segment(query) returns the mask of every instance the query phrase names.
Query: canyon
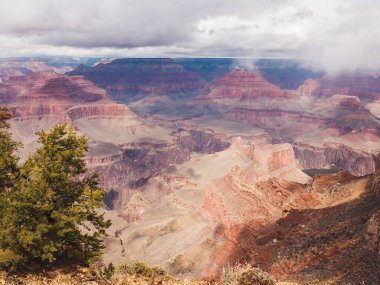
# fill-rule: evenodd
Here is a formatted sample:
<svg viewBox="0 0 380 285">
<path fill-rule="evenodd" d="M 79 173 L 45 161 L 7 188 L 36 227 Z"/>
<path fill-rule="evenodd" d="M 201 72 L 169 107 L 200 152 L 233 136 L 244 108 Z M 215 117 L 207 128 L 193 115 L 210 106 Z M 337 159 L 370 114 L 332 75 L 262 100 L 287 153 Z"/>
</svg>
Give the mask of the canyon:
<svg viewBox="0 0 380 285">
<path fill-rule="evenodd" d="M 307 69 L 292 61 L 277 60 L 258 60 L 254 68 L 245 68 L 241 61 L 229 59 L 146 59 L 129 58 L 101 62 L 93 66 L 67 64 L 72 70 L 64 74 L 51 69 L 39 68 L 15 72 L 16 64 L 6 72 L 0 85 L 0 104 L 7 106 L 12 115 L 11 130 L 14 138 L 24 144 L 19 154 L 22 160 L 38 146 L 35 132 L 64 122 L 89 138 L 89 151 L 85 159 L 90 173 L 96 172 L 106 192 L 103 213 L 113 222 L 105 242 L 104 262 L 118 264 L 141 261 L 162 266 L 175 275 L 184 278 L 217 279 L 223 267 L 236 262 L 248 262 L 261 267 L 279 280 L 308 284 L 363 282 L 374 284 L 380 279 L 379 272 L 379 188 L 380 122 L 379 114 L 380 82 L 373 73 L 349 74 L 332 77 Z"/>
</svg>

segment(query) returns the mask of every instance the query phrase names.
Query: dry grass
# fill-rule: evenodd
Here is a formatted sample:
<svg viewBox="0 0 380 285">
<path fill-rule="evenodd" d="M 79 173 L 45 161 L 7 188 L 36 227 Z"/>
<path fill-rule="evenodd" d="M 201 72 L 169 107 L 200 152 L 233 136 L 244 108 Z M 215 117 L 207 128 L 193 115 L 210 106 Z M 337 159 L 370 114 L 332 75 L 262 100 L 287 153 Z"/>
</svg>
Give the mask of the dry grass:
<svg viewBox="0 0 380 285">
<path fill-rule="evenodd" d="M 221 285 L 275 285 L 276 283 L 275 279 L 267 273 L 257 267 L 253 267 L 252 265 L 248 264 L 244 265 L 240 264 L 236 264 L 235 266 L 229 266 L 223 269 L 220 282 Z"/>
</svg>

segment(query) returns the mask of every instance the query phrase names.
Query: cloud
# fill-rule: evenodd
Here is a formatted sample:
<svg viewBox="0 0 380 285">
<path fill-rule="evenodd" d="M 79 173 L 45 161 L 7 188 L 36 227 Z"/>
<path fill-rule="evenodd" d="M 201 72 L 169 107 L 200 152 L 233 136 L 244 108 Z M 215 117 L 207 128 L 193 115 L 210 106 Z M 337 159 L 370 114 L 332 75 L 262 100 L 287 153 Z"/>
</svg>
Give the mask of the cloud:
<svg viewBox="0 0 380 285">
<path fill-rule="evenodd" d="M 380 44 L 380 18 L 376 15 L 380 9 L 380 2 L 371 0 L 312 0 L 308 1 L 296 0 L 276 0 L 272 1 L 258 0 L 195 0 L 189 1 L 183 0 L 41 0 L 0 0 L 0 56 L 41 55 L 96 56 L 201 56 L 298 58 L 311 60 L 316 67 L 323 68 L 330 72 L 360 68 L 377 68 L 380 63 L 380 56 L 378 52 Z"/>
</svg>

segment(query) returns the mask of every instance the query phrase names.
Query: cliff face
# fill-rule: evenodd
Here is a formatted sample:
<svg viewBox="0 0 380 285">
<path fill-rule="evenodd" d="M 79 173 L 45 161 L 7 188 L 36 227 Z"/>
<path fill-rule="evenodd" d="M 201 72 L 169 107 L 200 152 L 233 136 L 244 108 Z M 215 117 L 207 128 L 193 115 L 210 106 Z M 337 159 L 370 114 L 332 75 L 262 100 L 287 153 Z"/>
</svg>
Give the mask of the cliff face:
<svg viewBox="0 0 380 285">
<path fill-rule="evenodd" d="M 191 151 L 198 153 L 213 153 L 227 149 L 231 145 L 230 142 L 221 139 L 214 136 L 212 132 L 199 131 L 197 130 L 191 129 L 187 131 L 180 131 L 179 133 L 175 134 L 178 138 L 178 142 L 184 149 L 188 149 Z"/>
<path fill-rule="evenodd" d="M 75 106 L 67 110 L 67 114 L 71 120 L 75 120 L 88 117 L 93 117 L 93 116 L 97 117 L 106 118 L 113 118 L 121 116 L 128 116 L 132 120 L 137 120 L 137 116 L 132 113 L 125 105 L 119 104 L 110 103 L 106 104 L 97 104 L 81 105 Z"/>
<path fill-rule="evenodd" d="M 67 74 L 72 75 L 82 75 L 89 80 L 106 89 L 115 99 L 120 100 L 128 99 L 128 96 L 139 95 L 146 95 L 183 94 L 190 93 L 203 88 L 205 82 L 202 77 L 195 73 L 187 71 L 179 64 L 171 59 L 157 59 L 123 59 L 115 60 L 107 64 L 99 64 L 95 67 L 89 68 L 81 66 Z"/>
<path fill-rule="evenodd" d="M 113 163 L 102 166 L 96 165 L 93 169 L 100 174 L 99 177 L 102 183 L 107 190 L 118 194 L 118 198 L 106 201 L 111 208 L 114 208 L 122 211 L 123 207 L 127 206 L 130 196 L 131 190 L 143 187 L 150 179 L 172 163 L 181 163 L 189 159 L 190 153 L 188 150 L 180 148 L 174 144 L 167 144 L 141 143 L 143 144 L 122 145 L 122 159 Z"/>
<path fill-rule="evenodd" d="M 80 77 L 71 77 L 54 73 L 41 73 L 30 76 L 26 76 L 12 77 L 3 84 L 0 89 L 0 100 L 4 100 L 15 117 L 54 115 L 58 115 L 73 105 L 81 103 L 88 103 L 107 99 L 105 91 L 96 87 L 90 82 Z"/>
<path fill-rule="evenodd" d="M 244 154 L 250 162 L 244 169 L 237 167 L 232 168 L 230 172 L 225 176 L 207 186 L 204 205 L 204 208 L 208 211 L 216 214 L 215 220 L 227 218 L 230 222 L 239 223 L 243 222 L 246 218 L 258 215 L 265 219 L 271 216 L 267 211 L 275 213 L 281 211 L 276 205 L 279 201 L 269 199 L 265 196 L 279 193 L 268 193 L 258 185 L 267 181 L 271 181 L 275 184 L 288 183 L 292 184 L 293 182 L 284 182 L 285 180 L 294 181 L 294 186 L 299 183 L 308 183 L 309 177 L 300 170 L 291 145 L 287 144 L 277 144 L 275 145 L 255 145 L 248 147 L 244 147 Z M 235 198 L 241 201 L 235 204 Z M 255 213 L 248 214 L 253 210 Z M 226 207 L 230 209 L 227 212 Z M 259 207 L 263 202 L 263 206 Z M 236 197 L 232 198 L 231 195 Z"/>
<path fill-rule="evenodd" d="M 39 73 L 31 76 L 27 76 L 13 77 L 6 81 L 0 88 L 0 100 L 5 103 L 12 113 L 13 117 L 17 118 L 38 117 L 51 115 L 64 118 L 67 114 L 72 121 L 83 117 L 96 116 L 113 116 L 132 115 L 132 112 L 124 105 L 113 103 L 107 96 L 104 89 L 98 88 L 89 81 L 79 76 L 73 76 L 61 75 L 54 73 Z"/>
<path fill-rule="evenodd" d="M 91 134 L 90 139 L 102 144 L 103 139 L 107 142 L 108 133 L 102 136 L 104 125 L 109 125 L 105 128 L 110 132 L 119 129 L 116 133 L 123 133 L 130 134 L 134 131 L 130 128 L 142 125 L 140 119 L 125 105 L 117 104 L 110 100 L 106 94 L 105 90 L 95 86 L 94 84 L 80 76 L 70 76 L 48 72 L 34 74 L 30 76 L 20 76 L 12 77 L 0 85 L 0 101 L 9 109 L 13 116 L 12 129 L 15 139 L 22 141 L 24 145 L 21 156 L 25 155 L 37 146 L 35 132 L 41 129 L 49 129 L 58 123 L 67 123 L 85 134 Z M 109 152 L 100 147 L 100 154 Z M 118 150 L 113 150 L 111 156 Z M 97 137 L 92 135 L 98 133 Z M 120 129 L 120 124 L 124 125 Z M 98 150 L 94 150 L 95 155 Z"/>
</svg>

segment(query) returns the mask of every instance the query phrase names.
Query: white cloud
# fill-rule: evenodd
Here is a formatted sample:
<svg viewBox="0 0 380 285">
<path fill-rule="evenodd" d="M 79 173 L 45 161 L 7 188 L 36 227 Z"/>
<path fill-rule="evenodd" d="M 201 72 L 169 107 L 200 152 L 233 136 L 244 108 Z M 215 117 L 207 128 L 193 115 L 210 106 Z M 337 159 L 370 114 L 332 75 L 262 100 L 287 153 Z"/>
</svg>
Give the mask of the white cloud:
<svg viewBox="0 0 380 285">
<path fill-rule="evenodd" d="M 191 0 L 32 0 L 0 0 L 0 56 L 39 55 L 108 56 L 221 56 L 309 58 L 318 66 L 326 69 L 331 72 L 337 72 L 343 69 L 352 69 L 366 67 L 377 68 L 380 64 L 380 56 L 378 52 L 380 44 L 380 19 L 377 14 L 380 9 L 380 2 L 372 0 L 308 0 L 276 0 L 272 1 L 258 0 Z"/>
</svg>

